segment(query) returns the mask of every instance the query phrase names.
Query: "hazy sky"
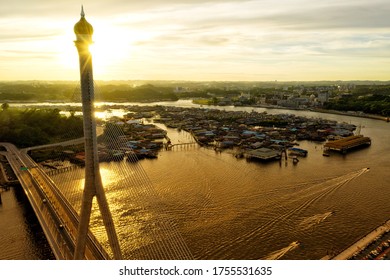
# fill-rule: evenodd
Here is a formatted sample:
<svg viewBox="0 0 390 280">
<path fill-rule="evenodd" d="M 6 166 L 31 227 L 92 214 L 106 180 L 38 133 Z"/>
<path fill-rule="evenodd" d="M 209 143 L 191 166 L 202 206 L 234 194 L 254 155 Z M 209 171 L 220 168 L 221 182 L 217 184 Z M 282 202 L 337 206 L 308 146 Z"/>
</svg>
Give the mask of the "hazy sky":
<svg viewBox="0 0 390 280">
<path fill-rule="evenodd" d="M 226 0 L 84 0 L 80 1 L 26 0 L 0 0 L 0 80 L 75 80 L 79 78 L 77 52 L 73 42 L 75 38 L 72 27 L 80 18 L 80 4 L 84 5 L 87 20 L 92 24 L 95 30 L 93 48 L 95 78 L 100 80 L 157 79 L 182 80 L 261 80 L 390 80 L 390 0 Z"/>
</svg>

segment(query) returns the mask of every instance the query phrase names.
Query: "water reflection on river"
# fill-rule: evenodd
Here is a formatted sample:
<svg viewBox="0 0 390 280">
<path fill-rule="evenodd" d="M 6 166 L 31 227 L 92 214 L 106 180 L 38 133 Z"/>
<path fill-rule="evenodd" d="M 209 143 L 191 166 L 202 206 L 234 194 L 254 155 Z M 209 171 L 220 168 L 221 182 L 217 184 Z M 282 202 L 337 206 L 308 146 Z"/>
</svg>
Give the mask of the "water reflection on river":
<svg viewBox="0 0 390 280">
<path fill-rule="evenodd" d="M 21 188 L 15 187 L 8 190 L 1 193 L 0 213 L 0 259 L 16 259 L 20 260 L 41 259 L 54 259 L 54 255 L 53 255 L 31 206 Z"/>
<path fill-rule="evenodd" d="M 290 259 L 317 259 L 334 250 L 341 250 L 388 218 L 390 211 L 389 160 L 387 156 L 390 152 L 390 140 L 389 123 L 375 120 L 310 112 L 268 109 L 267 113 L 290 113 L 311 117 L 320 117 L 362 125 L 361 133 L 372 138 L 372 147 L 343 155 L 333 154 L 329 157 L 322 157 L 322 143 L 302 141 L 299 145 L 310 153 L 296 165 L 289 161 L 264 163 L 248 162 L 244 159 L 237 159 L 227 152 L 217 153 L 213 150 L 198 147 L 186 148 L 176 148 L 171 151 L 162 151 L 157 160 L 145 160 L 141 162 L 142 168 L 141 173 L 146 174 L 154 189 L 146 191 L 137 182 L 137 165 L 125 162 L 101 164 L 108 196 L 125 257 L 130 258 L 143 258 L 145 245 L 153 243 L 153 232 L 159 229 L 158 225 L 161 215 L 173 221 L 195 258 L 200 259 L 259 259 L 271 257 Z M 168 134 L 174 143 L 188 141 L 189 134 L 168 128 Z M 64 185 L 66 173 L 52 178 Z M 74 173 L 73 180 L 79 186 L 83 175 Z M 101 225 L 94 216 L 93 228 L 101 232 Z M 253 110 L 253 108 L 237 108 L 227 107 L 226 110 Z M 181 101 L 180 106 L 194 106 L 188 102 Z M 257 107 L 256 111 L 266 111 Z M 100 237 L 105 240 L 103 233 Z"/>
</svg>

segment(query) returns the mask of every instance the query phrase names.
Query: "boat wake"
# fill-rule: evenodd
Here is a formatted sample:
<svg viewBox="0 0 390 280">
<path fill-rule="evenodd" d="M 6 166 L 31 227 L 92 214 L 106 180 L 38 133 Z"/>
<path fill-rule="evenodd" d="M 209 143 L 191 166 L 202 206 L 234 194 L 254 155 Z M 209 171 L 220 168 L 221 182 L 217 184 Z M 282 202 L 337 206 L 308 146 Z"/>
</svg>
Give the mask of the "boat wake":
<svg viewBox="0 0 390 280">
<path fill-rule="evenodd" d="M 336 177 L 324 178 L 310 182 L 305 182 L 299 185 L 293 185 L 283 186 L 274 190 L 259 193 L 262 197 L 262 206 L 251 212 L 258 216 L 258 222 L 250 229 L 239 234 L 234 240 L 230 240 L 229 244 L 225 243 L 214 247 L 213 256 L 225 256 L 232 248 L 238 244 L 245 244 L 249 242 L 253 242 L 260 236 L 275 234 L 275 228 L 282 228 L 289 231 L 315 229 L 316 226 L 332 216 L 334 212 L 326 212 L 309 216 L 308 211 L 318 203 L 331 198 L 334 193 L 346 186 L 350 185 L 351 182 L 369 171 L 369 168 L 364 168 Z M 294 242 L 287 247 L 269 255 L 266 259 L 276 259 L 281 257 L 298 246 Z M 248 200 L 254 197 L 247 197 Z"/>
<path fill-rule="evenodd" d="M 287 253 L 297 248 L 299 245 L 300 244 L 299 241 L 295 241 L 291 243 L 286 247 L 284 248 L 274 252 L 270 254 L 266 257 L 265 256 L 265 260 L 275 260 L 279 259 L 285 255 Z"/>
<path fill-rule="evenodd" d="M 307 230 L 319 224 L 325 220 L 329 217 L 333 215 L 333 212 L 330 211 L 322 214 L 318 214 L 310 217 L 308 217 L 302 220 L 299 225 L 302 229 L 303 230 Z"/>
</svg>

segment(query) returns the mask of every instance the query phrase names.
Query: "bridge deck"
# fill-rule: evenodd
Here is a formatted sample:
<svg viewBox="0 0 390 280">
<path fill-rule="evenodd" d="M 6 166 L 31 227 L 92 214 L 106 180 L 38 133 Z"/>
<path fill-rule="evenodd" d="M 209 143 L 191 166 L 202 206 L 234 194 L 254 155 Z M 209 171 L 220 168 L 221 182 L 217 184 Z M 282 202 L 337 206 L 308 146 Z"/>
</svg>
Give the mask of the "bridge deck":
<svg viewBox="0 0 390 280">
<path fill-rule="evenodd" d="M 364 248 L 374 240 L 390 229 L 390 219 L 383 224 L 366 235 L 346 249 L 337 255 L 332 258 L 334 260 L 346 260 L 350 258 L 356 253 L 363 249 Z"/>
<path fill-rule="evenodd" d="M 36 164 L 28 155 L 19 151 L 14 145 L 7 143 L 0 143 L 8 150 L 7 158 L 13 170 L 25 192 L 48 240 L 54 254 L 57 259 L 73 259 L 78 226 L 79 221 L 77 213 L 57 188 L 53 181 Z M 91 232 L 89 232 L 85 255 L 85 259 L 109 259 L 109 256 Z"/>
</svg>

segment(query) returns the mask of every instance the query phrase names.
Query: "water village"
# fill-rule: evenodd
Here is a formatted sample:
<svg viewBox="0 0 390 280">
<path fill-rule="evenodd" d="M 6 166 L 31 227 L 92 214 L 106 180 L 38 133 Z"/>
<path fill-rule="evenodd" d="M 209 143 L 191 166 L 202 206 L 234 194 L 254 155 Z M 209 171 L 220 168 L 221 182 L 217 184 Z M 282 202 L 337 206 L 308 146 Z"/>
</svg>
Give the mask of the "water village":
<svg viewBox="0 0 390 280">
<path fill-rule="evenodd" d="M 227 111 L 215 109 L 170 107 L 162 106 L 128 106 L 126 114 L 122 117 L 112 117 L 104 123 L 104 130 L 98 139 L 99 161 L 120 161 L 124 159 L 133 162 L 146 158 L 157 158 L 161 149 L 169 150 L 173 146 L 166 131 L 155 124 L 160 123 L 167 127 L 188 132 L 200 146 L 216 150 L 221 152 L 228 149 L 237 157 L 241 157 L 252 160 L 268 161 L 291 157 L 296 164 L 300 157 L 308 156 L 308 151 L 299 148 L 299 140 L 306 140 L 324 143 L 324 156 L 329 156 L 329 151 L 334 150 L 345 154 L 350 149 L 371 145 L 370 137 L 365 137 L 356 132 L 356 125 L 315 118 L 310 118 L 287 114 L 268 114 L 264 112 Z M 84 161 L 83 145 L 77 148 L 58 151 L 60 160 L 68 159 L 72 164 L 83 165 Z M 57 167 L 52 155 L 49 160 L 41 161 L 43 166 L 53 172 L 64 167 L 59 162 Z M 31 155 L 35 158 L 40 158 L 37 151 Z"/>
<path fill-rule="evenodd" d="M 332 149 L 346 153 L 350 149 L 371 144 L 370 138 L 359 135 L 354 135 L 355 125 L 320 119 L 311 119 L 290 114 L 284 114 L 272 115 L 264 113 L 237 111 L 224 111 L 215 109 L 181 108 L 169 108 L 157 111 L 159 117 L 153 121 L 163 123 L 168 127 L 182 129 L 190 133 L 201 146 L 211 147 L 217 150 L 232 149 L 236 151 L 235 156 L 262 160 L 280 159 L 283 153 L 287 158 L 287 153 L 296 158 L 296 156 L 307 156 L 308 151 L 298 148 L 300 139 L 320 142 L 328 141 L 324 148 L 328 150 Z M 328 144 L 334 141 L 338 143 L 337 147 Z"/>
</svg>

